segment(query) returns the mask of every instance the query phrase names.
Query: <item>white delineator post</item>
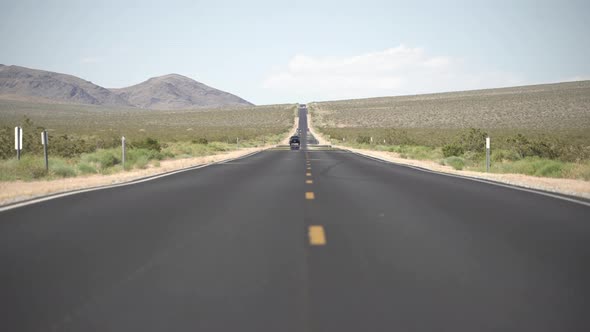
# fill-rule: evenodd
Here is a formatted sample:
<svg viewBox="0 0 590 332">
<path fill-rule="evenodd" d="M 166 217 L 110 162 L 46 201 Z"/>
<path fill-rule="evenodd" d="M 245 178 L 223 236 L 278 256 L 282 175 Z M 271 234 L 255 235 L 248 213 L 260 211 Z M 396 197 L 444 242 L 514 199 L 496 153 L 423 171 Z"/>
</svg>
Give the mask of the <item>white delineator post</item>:
<svg viewBox="0 0 590 332">
<path fill-rule="evenodd" d="M 15 126 L 15 149 L 17 153 L 17 160 L 20 160 L 21 153 L 22 147 L 22 140 L 23 132 L 21 127 L 17 126 L 16 128 Z"/>
<path fill-rule="evenodd" d="M 124 136 L 122 136 L 122 162 L 123 170 L 125 170 L 125 166 L 126 152 L 126 140 Z"/>
<path fill-rule="evenodd" d="M 489 172 L 490 170 L 490 137 L 486 137 L 486 172 Z"/>
<path fill-rule="evenodd" d="M 48 137 L 46 129 L 41 132 L 41 141 L 44 149 L 44 153 L 45 165 L 46 172 L 48 172 Z"/>
</svg>

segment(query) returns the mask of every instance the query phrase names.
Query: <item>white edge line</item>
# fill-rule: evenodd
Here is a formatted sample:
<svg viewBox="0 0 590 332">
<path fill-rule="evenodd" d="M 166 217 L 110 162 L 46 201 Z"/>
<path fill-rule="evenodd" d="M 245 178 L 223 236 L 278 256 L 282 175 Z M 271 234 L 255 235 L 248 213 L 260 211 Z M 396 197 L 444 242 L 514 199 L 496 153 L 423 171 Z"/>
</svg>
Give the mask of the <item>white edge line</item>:
<svg viewBox="0 0 590 332">
<path fill-rule="evenodd" d="M 262 150 L 250 153 L 243 156 L 207 164 L 192 166 L 160 174 L 132 180 L 126 182 L 109 185 L 103 185 L 87 188 L 74 190 L 65 192 L 46 195 L 21 202 L 14 203 L 0 207 L 0 212 L 6 211 L 34 204 L 59 198 L 82 193 L 126 186 L 132 185 L 149 181 L 176 174 L 178 173 L 190 171 L 218 164 L 221 164 L 250 157 L 263 151 Z"/>
<path fill-rule="evenodd" d="M 371 156 L 366 155 L 347 149 L 342 149 L 344 150 L 365 158 L 384 163 L 392 164 L 398 166 L 406 167 L 425 172 L 441 175 L 458 178 L 479 182 L 498 186 L 527 192 L 554 198 L 563 200 L 579 204 L 590 207 L 590 202 L 579 200 L 572 198 L 538 190 L 527 188 L 515 185 L 507 184 L 494 181 L 461 175 L 447 173 L 431 170 L 424 168 L 416 166 L 398 163 L 383 159 Z"/>
</svg>

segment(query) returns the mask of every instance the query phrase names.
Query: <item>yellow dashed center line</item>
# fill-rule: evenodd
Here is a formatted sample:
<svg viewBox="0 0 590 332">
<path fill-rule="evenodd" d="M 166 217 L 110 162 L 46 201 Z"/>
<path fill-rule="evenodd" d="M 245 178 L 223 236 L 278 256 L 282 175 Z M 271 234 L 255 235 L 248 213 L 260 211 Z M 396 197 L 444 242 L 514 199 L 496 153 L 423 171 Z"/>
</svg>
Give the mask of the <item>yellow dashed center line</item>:
<svg viewBox="0 0 590 332">
<path fill-rule="evenodd" d="M 306 175 L 307 177 L 311 177 L 313 175 L 309 172 L 307 172 Z"/>
<path fill-rule="evenodd" d="M 306 182 L 304 183 L 309 184 L 313 184 L 313 180 L 306 180 Z"/>
<path fill-rule="evenodd" d="M 311 167 L 307 167 L 307 170 L 311 170 Z"/>
<path fill-rule="evenodd" d="M 305 198 L 308 200 L 312 200 L 316 198 L 315 197 L 314 192 L 306 192 L 305 194 Z"/>
<path fill-rule="evenodd" d="M 315 226 L 309 226 L 308 231 L 308 233 L 310 245 L 317 246 L 322 245 L 326 245 L 326 238 L 323 226 L 313 225 Z"/>
</svg>

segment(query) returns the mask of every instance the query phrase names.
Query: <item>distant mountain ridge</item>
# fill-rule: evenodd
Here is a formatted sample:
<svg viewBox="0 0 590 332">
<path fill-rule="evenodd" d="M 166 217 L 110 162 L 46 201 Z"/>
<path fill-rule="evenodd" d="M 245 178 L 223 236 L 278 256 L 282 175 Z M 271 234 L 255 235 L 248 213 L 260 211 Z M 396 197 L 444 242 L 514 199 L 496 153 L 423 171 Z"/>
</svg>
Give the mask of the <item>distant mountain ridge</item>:
<svg viewBox="0 0 590 332">
<path fill-rule="evenodd" d="M 112 106 L 130 106 L 129 103 L 116 94 L 109 90 L 74 76 L 58 73 L 17 66 L 6 66 L 2 65 L 0 68 L 0 96 L 5 95 L 23 97 L 35 97 L 45 99 L 49 101 L 72 103 Z"/>
<path fill-rule="evenodd" d="M 241 106 L 249 106 L 254 105 L 237 96 L 208 86 L 184 76 L 176 74 L 167 75 L 151 78 L 146 81 L 136 85 L 125 88 L 110 90 L 136 107 L 151 109 L 178 109 L 200 107 Z"/>
<path fill-rule="evenodd" d="M 173 74 L 151 78 L 139 84 L 124 88 L 116 89 L 108 89 L 71 75 L 16 66 L 0 65 L 0 98 L 7 99 L 31 100 L 60 103 L 86 104 L 121 107 L 136 107 L 150 109 L 185 109 L 205 107 L 244 106 L 254 105 L 237 96 L 208 86 L 184 76 Z"/>
</svg>

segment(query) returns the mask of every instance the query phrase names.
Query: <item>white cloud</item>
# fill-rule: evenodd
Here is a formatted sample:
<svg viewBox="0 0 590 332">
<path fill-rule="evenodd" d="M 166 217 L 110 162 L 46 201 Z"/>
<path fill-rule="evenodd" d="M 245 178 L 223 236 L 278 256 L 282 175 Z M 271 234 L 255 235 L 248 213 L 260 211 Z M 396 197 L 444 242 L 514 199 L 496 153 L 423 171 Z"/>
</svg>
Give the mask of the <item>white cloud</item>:
<svg viewBox="0 0 590 332">
<path fill-rule="evenodd" d="M 444 56 L 429 55 L 423 48 L 413 48 L 402 45 L 381 51 L 346 57 L 327 56 L 323 57 L 316 57 L 304 55 L 295 55 L 287 65 L 277 69 L 264 80 L 262 87 L 277 94 L 288 96 L 295 96 L 306 99 L 301 101 L 341 99 L 410 94 L 475 89 L 521 84 L 523 80 L 514 74 L 496 71 L 477 70 L 473 71 L 460 59 Z"/>
</svg>

